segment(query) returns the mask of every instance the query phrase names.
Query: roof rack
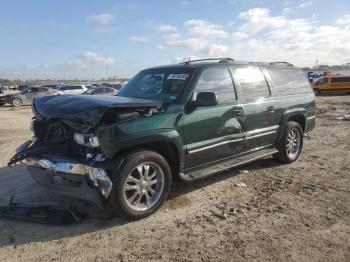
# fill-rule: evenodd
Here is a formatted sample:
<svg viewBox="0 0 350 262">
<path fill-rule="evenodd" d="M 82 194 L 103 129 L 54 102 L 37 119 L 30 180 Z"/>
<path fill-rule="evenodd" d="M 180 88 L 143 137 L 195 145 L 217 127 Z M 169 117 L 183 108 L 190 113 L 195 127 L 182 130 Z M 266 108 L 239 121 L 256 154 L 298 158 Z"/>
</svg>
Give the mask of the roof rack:
<svg viewBox="0 0 350 262">
<path fill-rule="evenodd" d="M 271 62 L 268 64 L 272 65 L 276 65 L 283 64 L 287 66 L 294 66 L 294 65 L 288 62 L 280 61 L 276 61 L 278 62 Z"/>
<path fill-rule="evenodd" d="M 219 60 L 218 63 L 232 62 L 235 60 L 231 58 L 208 58 L 206 59 L 205 59 L 190 60 L 190 58 L 188 61 L 179 63 L 179 64 L 183 64 L 187 65 L 194 62 L 208 61 Z"/>
</svg>

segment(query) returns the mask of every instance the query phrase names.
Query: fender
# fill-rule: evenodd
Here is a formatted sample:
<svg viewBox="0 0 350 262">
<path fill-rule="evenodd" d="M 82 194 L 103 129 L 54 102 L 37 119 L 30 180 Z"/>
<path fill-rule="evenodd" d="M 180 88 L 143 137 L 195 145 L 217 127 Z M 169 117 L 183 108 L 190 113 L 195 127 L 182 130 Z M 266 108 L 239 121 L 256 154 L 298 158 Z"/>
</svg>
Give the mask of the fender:
<svg viewBox="0 0 350 262">
<path fill-rule="evenodd" d="M 111 158 L 115 157 L 118 153 L 122 151 L 130 148 L 145 145 L 143 144 L 162 142 L 167 142 L 171 145 L 175 147 L 177 156 L 179 157 L 180 170 L 182 170 L 185 162 L 185 158 L 182 139 L 180 135 L 176 129 L 161 129 L 138 133 L 130 135 L 125 136 L 121 136 L 117 134 L 118 132 L 116 127 L 112 128 L 100 128 L 98 131 L 98 138 L 100 146 L 101 151 L 107 158 Z"/>
<path fill-rule="evenodd" d="M 299 108 L 291 108 L 287 110 L 282 114 L 280 122 L 279 135 L 278 133 L 277 141 L 279 141 L 280 140 L 282 135 L 283 135 L 285 124 L 286 124 L 288 119 L 294 116 L 298 116 L 302 115 L 304 118 L 305 124 L 306 122 L 307 116 L 307 111 L 305 108 L 301 108 L 297 107 Z"/>
</svg>

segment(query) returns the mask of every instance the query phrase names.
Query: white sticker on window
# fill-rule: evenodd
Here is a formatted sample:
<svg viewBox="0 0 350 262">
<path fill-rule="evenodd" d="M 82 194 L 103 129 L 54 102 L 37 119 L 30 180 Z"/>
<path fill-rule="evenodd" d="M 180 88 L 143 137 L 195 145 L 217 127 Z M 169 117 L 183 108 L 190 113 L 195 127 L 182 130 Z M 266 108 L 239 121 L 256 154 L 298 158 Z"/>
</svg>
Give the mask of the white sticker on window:
<svg viewBox="0 0 350 262">
<path fill-rule="evenodd" d="M 168 74 L 170 75 L 166 78 L 169 80 L 181 80 L 185 81 L 189 75 L 190 74 L 186 74 L 185 73 L 181 74 Z"/>
</svg>

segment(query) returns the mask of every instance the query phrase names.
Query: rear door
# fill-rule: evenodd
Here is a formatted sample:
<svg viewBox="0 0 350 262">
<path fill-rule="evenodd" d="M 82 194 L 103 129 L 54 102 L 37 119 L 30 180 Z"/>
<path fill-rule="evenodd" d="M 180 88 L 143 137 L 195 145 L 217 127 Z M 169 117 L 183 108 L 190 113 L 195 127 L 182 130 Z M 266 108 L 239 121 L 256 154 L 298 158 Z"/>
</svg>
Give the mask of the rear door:
<svg viewBox="0 0 350 262">
<path fill-rule="evenodd" d="M 83 88 L 80 86 L 72 86 L 71 89 L 71 93 L 74 94 L 79 94 L 83 92 Z"/>
<path fill-rule="evenodd" d="M 39 89 L 35 87 L 31 88 L 30 88 L 27 93 L 23 96 L 24 100 L 23 98 L 23 103 L 26 104 L 31 103 L 34 98 L 35 97 L 37 96 Z"/>
<path fill-rule="evenodd" d="M 239 99 L 241 102 L 243 109 L 244 119 L 243 124 L 243 128 L 245 136 L 245 149 L 246 151 L 268 146 L 274 144 L 277 137 L 277 132 L 279 127 L 277 114 L 276 111 L 277 105 L 271 95 L 271 91 L 267 81 L 262 71 L 259 67 L 251 66 L 243 66 L 234 68 L 234 75 L 240 90 L 239 95 Z"/>
<path fill-rule="evenodd" d="M 240 114 L 235 114 L 238 104 L 230 71 L 225 66 L 207 68 L 203 71 L 200 76 L 194 91 L 193 100 L 199 92 L 214 92 L 218 99 L 218 106 L 199 107 L 190 112 L 186 113 L 183 117 L 183 126 L 184 140 L 186 151 L 186 169 L 201 165 L 208 164 L 217 160 L 232 156 L 241 152 L 244 141 L 244 135 L 242 129 L 242 119 Z"/>
</svg>

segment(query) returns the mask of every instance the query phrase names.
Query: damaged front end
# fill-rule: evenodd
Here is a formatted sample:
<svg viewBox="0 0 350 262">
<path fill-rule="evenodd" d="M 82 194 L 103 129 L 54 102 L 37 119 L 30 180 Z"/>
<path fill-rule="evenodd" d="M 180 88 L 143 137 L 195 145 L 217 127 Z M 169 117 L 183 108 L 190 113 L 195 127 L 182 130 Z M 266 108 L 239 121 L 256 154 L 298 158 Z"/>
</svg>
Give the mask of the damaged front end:
<svg viewBox="0 0 350 262">
<path fill-rule="evenodd" d="M 86 145 L 96 145 L 96 141 L 88 139 L 84 147 L 82 140 L 87 136 L 79 136 L 73 134 L 79 134 L 58 120 L 54 121 L 44 121 L 38 122 L 34 119 L 34 139 L 27 141 L 17 148 L 16 153 L 10 160 L 8 164 L 10 167 L 25 160 L 28 169 L 34 180 L 51 191 L 93 202 L 102 207 L 105 199 L 107 199 L 112 188 L 112 182 L 108 174 L 109 170 L 113 169 L 115 164 L 104 158 L 97 148 L 87 147 Z"/>
<path fill-rule="evenodd" d="M 16 153 L 10 160 L 8 164 L 10 167 L 25 160 L 28 169 L 34 180 L 51 191 L 93 202 L 102 208 L 110 193 L 113 185 L 111 178 L 111 173 L 119 168 L 123 160 L 119 158 L 115 159 L 106 158 L 100 149 L 98 140 L 95 134 L 100 124 L 106 125 L 118 121 L 128 121 L 139 117 L 139 112 L 142 107 L 142 101 L 123 101 L 127 103 L 115 103 L 121 99 L 111 100 L 101 99 L 96 101 L 77 96 L 42 97 L 33 102 L 34 117 L 31 123 L 31 128 L 34 133 L 34 137 L 17 148 Z M 148 112 L 156 107 L 145 104 Z M 76 111 L 78 105 L 82 111 Z"/>
</svg>

